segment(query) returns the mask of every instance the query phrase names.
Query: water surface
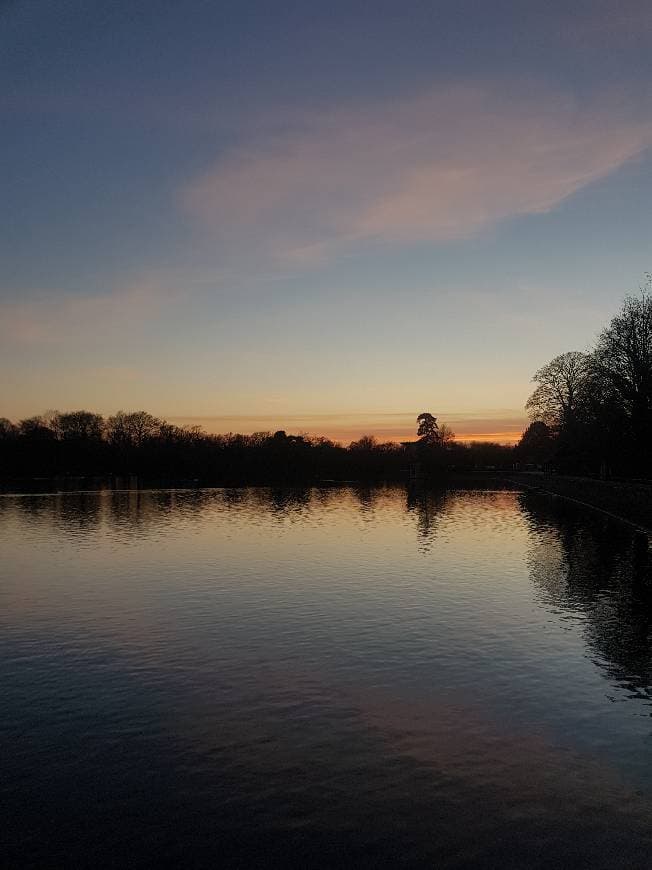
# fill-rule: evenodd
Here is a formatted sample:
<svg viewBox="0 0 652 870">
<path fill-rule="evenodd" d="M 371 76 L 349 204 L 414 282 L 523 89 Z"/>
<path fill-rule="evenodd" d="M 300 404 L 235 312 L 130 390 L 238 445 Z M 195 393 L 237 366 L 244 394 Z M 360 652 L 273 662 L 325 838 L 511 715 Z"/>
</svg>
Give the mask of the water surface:
<svg viewBox="0 0 652 870">
<path fill-rule="evenodd" d="M 558 499 L 514 492 L 433 492 L 354 489 L 97 492 L 0 497 L 0 668 L 4 852 L 11 866 L 227 866 L 648 867 L 652 850 L 652 661 L 650 577 L 645 555 L 626 526 Z"/>
</svg>

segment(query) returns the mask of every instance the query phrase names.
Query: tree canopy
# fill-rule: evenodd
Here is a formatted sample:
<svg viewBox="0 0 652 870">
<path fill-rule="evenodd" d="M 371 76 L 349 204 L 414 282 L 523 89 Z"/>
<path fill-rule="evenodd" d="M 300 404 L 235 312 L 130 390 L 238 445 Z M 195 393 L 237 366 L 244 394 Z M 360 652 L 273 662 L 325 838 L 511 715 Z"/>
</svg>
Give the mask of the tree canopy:
<svg viewBox="0 0 652 870">
<path fill-rule="evenodd" d="M 652 472 L 652 285 L 649 275 L 639 294 L 626 296 L 619 311 L 597 337 L 593 346 L 586 352 L 572 351 L 559 355 L 535 372 L 533 379 L 537 384 L 525 407 L 533 421 L 547 425 L 553 442 L 552 460 L 559 470 L 585 473 L 616 473 L 622 475 L 649 476 Z M 531 432 L 526 439 L 525 433 L 520 444 L 528 447 L 533 437 Z"/>
</svg>

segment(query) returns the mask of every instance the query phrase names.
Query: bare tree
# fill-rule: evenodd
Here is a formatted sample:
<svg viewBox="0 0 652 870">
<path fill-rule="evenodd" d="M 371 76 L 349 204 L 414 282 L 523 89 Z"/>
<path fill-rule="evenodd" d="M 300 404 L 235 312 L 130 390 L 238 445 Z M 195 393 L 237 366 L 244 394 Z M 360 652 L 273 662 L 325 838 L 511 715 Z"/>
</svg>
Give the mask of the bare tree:
<svg viewBox="0 0 652 870">
<path fill-rule="evenodd" d="M 80 410 L 63 413 L 54 412 L 51 416 L 50 426 L 56 434 L 58 438 L 63 440 L 82 439 L 91 439 L 98 440 L 102 438 L 104 423 L 102 416 L 85 410 Z"/>
<path fill-rule="evenodd" d="M 144 411 L 126 412 L 120 411 L 108 419 L 106 425 L 108 438 L 111 443 L 125 445 L 140 446 L 148 439 L 159 435 L 164 424 L 163 421 Z"/>
<path fill-rule="evenodd" d="M 633 434 L 641 446 L 652 433 L 652 277 L 648 275 L 646 284 L 639 297 L 627 296 L 620 312 L 601 333 L 596 344 L 594 355 L 594 364 L 599 375 L 619 398 L 630 420 Z"/>
<path fill-rule="evenodd" d="M 525 407 L 533 421 L 541 421 L 552 427 L 560 428 L 576 419 L 579 408 L 586 394 L 591 378 L 591 358 L 586 354 L 572 350 L 558 356 L 534 373 L 533 379 L 538 385 L 526 402 Z"/>
<path fill-rule="evenodd" d="M 352 441 L 349 446 L 349 450 L 354 451 L 373 451 L 378 445 L 377 439 L 372 435 L 363 435 L 356 441 Z"/>
<path fill-rule="evenodd" d="M 454 443 L 456 437 L 455 433 L 451 427 L 447 423 L 442 423 L 438 428 L 439 437 L 439 441 L 441 445 L 445 447 Z"/>
</svg>

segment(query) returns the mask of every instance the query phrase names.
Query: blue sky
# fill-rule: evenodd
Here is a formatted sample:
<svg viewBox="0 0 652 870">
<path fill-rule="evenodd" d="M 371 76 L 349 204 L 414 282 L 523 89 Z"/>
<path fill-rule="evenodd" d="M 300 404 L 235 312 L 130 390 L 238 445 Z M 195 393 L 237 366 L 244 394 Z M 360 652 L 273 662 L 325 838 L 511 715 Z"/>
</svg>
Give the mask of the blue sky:
<svg viewBox="0 0 652 870">
<path fill-rule="evenodd" d="M 209 428 L 303 428 L 348 438 L 366 429 L 399 437 L 422 409 L 450 418 L 460 433 L 516 431 L 534 370 L 560 351 L 585 348 L 651 265 L 649 204 L 652 191 L 652 7 L 644 2 L 215 3 L 18 2 L 0 4 L 0 175 L 3 198 L 0 239 L 0 414 L 14 418 L 53 408 L 87 407 L 104 413 L 139 407 L 179 420 L 199 416 Z"/>
</svg>

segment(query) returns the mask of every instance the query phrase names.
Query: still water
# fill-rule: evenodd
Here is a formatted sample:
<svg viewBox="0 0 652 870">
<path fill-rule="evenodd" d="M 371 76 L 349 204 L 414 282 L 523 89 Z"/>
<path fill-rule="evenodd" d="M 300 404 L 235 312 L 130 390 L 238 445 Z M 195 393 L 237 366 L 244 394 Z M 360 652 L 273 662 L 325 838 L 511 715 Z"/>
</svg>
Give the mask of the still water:
<svg viewBox="0 0 652 870">
<path fill-rule="evenodd" d="M 2 852 L 9 867 L 81 866 L 524 867 L 649 867 L 652 862 L 652 589 L 647 561 L 628 528 L 601 515 L 549 497 L 515 492 L 410 492 L 401 488 L 104 492 L 0 497 L 0 718 L 2 758 Z"/>
</svg>

